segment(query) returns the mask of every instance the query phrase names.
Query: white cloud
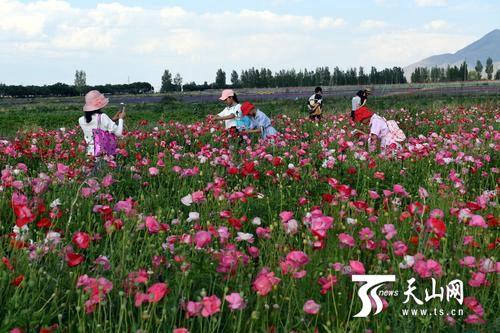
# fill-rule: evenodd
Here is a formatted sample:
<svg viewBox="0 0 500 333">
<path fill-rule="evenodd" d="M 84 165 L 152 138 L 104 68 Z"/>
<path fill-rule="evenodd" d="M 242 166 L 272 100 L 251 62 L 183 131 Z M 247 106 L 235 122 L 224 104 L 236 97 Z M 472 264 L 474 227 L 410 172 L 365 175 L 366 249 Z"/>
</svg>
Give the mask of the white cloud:
<svg viewBox="0 0 500 333">
<path fill-rule="evenodd" d="M 405 66 L 433 55 L 444 53 L 454 53 L 476 39 L 472 36 L 467 36 L 443 33 L 431 32 L 424 32 L 411 30 L 394 32 L 375 35 L 369 38 L 365 42 L 365 49 L 360 60 L 361 63 L 379 63 L 385 66 Z"/>
<path fill-rule="evenodd" d="M 112 47 L 114 39 L 117 34 L 117 30 L 109 30 L 105 31 L 97 27 L 74 27 L 65 25 L 59 26 L 60 32 L 52 41 L 52 45 L 56 48 L 64 50 L 85 50 L 90 51 L 108 49 Z"/>
<path fill-rule="evenodd" d="M 369 30 L 370 29 L 379 29 L 384 27 L 387 26 L 386 22 L 379 20 L 365 20 L 360 23 L 360 28 Z"/>
<path fill-rule="evenodd" d="M 449 26 L 448 22 L 447 22 L 444 20 L 434 20 L 425 24 L 424 27 L 427 30 L 442 30 L 448 28 Z"/>
<path fill-rule="evenodd" d="M 446 1 L 448 0 L 415 0 L 415 2 L 418 6 L 423 7 L 437 7 L 446 6 L 448 2 Z"/>
</svg>

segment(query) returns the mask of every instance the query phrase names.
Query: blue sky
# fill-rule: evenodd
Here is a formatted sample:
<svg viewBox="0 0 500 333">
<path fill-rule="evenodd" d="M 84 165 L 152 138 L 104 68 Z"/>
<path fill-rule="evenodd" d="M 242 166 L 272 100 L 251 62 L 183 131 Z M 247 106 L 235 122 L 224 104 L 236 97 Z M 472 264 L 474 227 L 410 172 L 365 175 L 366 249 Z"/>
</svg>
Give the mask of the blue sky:
<svg viewBox="0 0 500 333">
<path fill-rule="evenodd" d="M 163 70 L 167 68 L 174 73 L 180 72 L 185 81 L 210 82 L 214 80 L 216 69 L 221 68 L 227 72 L 252 67 L 266 67 L 276 70 L 293 67 L 313 69 L 318 66 L 371 67 L 405 66 L 431 55 L 456 51 L 500 26 L 496 13 L 500 13 L 500 0 L 471 1 L 467 0 L 413 0 L 321 1 L 282 0 L 252 1 L 158 1 L 76 1 L 48 0 L 30 1 L 0 0 L 0 81 L 9 84 L 49 84 L 57 82 L 73 83 L 75 69 L 86 70 L 88 84 L 123 83 L 129 81 L 147 81 L 158 87 Z"/>
</svg>

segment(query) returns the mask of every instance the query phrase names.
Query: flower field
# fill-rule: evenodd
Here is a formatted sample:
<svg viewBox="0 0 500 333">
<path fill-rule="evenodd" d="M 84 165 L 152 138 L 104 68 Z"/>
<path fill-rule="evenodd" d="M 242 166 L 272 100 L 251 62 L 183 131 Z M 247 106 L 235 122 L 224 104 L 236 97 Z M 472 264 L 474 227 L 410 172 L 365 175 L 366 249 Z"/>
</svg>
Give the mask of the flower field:
<svg viewBox="0 0 500 333">
<path fill-rule="evenodd" d="M 224 134 L 221 126 L 201 121 L 138 120 L 121 141 L 117 159 L 104 161 L 99 172 L 92 172 L 92 162 L 86 158 L 81 130 L 74 125 L 63 129 L 27 131 L 0 143 L 0 332 L 396 332 L 492 332 L 500 328 L 498 283 L 499 213 L 498 205 L 500 129 L 499 105 L 492 101 L 475 104 L 440 106 L 429 104 L 417 111 L 404 108 L 377 110 L 388 119 L 397 119 L 408 138 L 400 152 L 369 152 L 365 141 L 352 135 L 347 112 L 328 112 L 320 124 L 313 123 L 297 112 L 271 112 L 279 137 L 273 142 L 261 142 L 252 137 L 242 144 Z M 372 312 L 367 317 L 355 317 L 363 305 L 357 294 L 362 284 L 351 281 L 352 274 L 395 274 L 396 280 L 379 289 L 383 310 L 374 315 L 377 300 L 371 297 Z M 463 282 L 463 299 L 449 293 L 448 284 L 455 279 Z M 419 310 L 417 316 L 405 313 L 407 309 Z"/>
</svg>

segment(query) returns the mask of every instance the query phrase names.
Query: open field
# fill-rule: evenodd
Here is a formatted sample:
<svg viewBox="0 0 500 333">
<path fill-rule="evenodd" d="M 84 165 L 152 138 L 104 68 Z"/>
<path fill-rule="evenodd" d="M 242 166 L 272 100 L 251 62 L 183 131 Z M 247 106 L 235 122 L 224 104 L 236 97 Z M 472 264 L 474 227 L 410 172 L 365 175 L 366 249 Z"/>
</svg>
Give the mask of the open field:
<svg viewBox="0 0 500 333">
<path fill-rule="evenodd" d="M 500 98 L 499 93 L 440 96 L 373 96 L 369 106 L 389 119 L 397 119 L 408 138 L 399 152 L 369 152 L 363 138 L 353 137 L 348 119 L 350 100 L 344 97 L 328 97 L 324 119 L 319 125 L 308 120 L 303 100 L 261 100 L 256 104 L 272 118 L 280 135 L 274 142 L 263 142 L 254 137 L 241 144 L 225 135 L 220 124 L 207 124 L 205 116 L 223 109 L 219 103 L 131 103 L 126 119 L 127 131 L 115 160 L 109 160 L 95 176 L 88 175 L 93 163 L 87 158 L 77 120 L 82 114 L 80 100 L 74 99 L 65 104 L 52 99 L 20 105 L 3 101 L 0 107 L 0 147 L 0 333 L 20 328 L 28 332 L 50 327 L 55 332 L 170 332 L 180 327 L 193 332 L 489 332 L 499 331 L 498 307 L 499 187 Z M 354 317 L 363 307 L 352 274 L 395 274 L 395 281 L 380 288 L 381 312 L 374 315 L 377 300 L 372 296 L 372 313 L 365 318 Z M 463 293 L 448 293 L 459 280 L 463 285 Z M 106 111 L 112 115 L 118 106 L 112 104 Z"/>
</svg>

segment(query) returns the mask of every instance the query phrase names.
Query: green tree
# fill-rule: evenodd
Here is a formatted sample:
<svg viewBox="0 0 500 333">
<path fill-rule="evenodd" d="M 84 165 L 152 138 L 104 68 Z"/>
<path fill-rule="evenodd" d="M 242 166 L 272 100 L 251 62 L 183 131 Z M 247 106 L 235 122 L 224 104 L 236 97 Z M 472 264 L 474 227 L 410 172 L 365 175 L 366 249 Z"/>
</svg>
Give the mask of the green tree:
<svg viewBox="0 0 500 333">
<path fill-rule="evenodd" d="M 498 69 L 495 75 L 495 80 L 500 80 L 500 69 Z"/>
<path fill-rule="evenodd" d="M 172 82 L 172 75 L 168 69 L 166 69 L 163 74 L 161 80 L 162 83 L 161 87 L 160 92 L 163 93 L 169 92 L 174 90 L 174 86 Z"/>
<path fill-rule="evenodd" d="M 477 76 L 479 79 L 480 81 L 482 74 L 483 66 L 480 60 L 477 60 L 475 68 L 476 73 L 478 74 Z"/>
<path fill-rule="evenodd" d="M 238 74 L 234 69 L 231 73 L 231 83 L 233 87 L 238 87 L 240 84 L 240 82 Z"/>
<path fill-rule="evenodd" d="M 226 74 L 222 69 L 218 69 L 216 73 L 215 84 L 216 88 L 224 88 L 226 85 Z"/>
<path fill-rule="evenodd" d="M 75 78 L 74 83 L 75 87 L 79 94 L 81 94 L 84 92 L 86 85 L 86 72 L 82 70 L 76 70 L 75 74 Z"/>
<path fill-rule="evenodd" d="M 485 71 L 487 75 L 488 80 L 490 80 L 492 79 L 493 69 L 493 61 L 491 57 L 488 57 L 487 61 L 486 59 L 486 64 Z"/>
<path fill-rule="evenodd" d="M 175 90 L 181 91 L 182 89 L 182 81 L 183 81 L 181 76 L 178 72 L 174 78 L 173 82 L 175 87 Z"/>
</svg>

